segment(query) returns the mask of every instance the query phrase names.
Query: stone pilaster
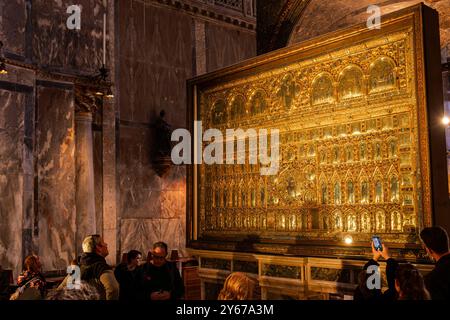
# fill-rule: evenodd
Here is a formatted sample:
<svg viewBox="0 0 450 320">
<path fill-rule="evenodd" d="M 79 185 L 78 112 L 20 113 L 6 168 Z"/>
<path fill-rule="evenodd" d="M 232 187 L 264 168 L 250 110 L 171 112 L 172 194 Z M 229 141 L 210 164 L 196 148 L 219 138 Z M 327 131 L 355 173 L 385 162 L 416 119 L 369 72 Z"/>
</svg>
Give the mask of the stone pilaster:
<svg viewBox="0 0 450 320">
<path fill-rule="evenodd" d="M 194 20 L 195 32 L 195 49 L 196 57 L 195 55 L 196 67 L 196 75 L 200 75 L 206 73 L 207 69 L 206 68 L 206 49 L 205 22 L 200 20 Z"/>
<path fill-rule="evenodd" d="M 102 230 L 104 239 L 108 246 L 109 252 L 109 256 L 106 258 L 108 263 L 114 265 L 118 262 L 118 254 L 117 219 L 116 196 L 116 140 L 115 111 L 114 109 L 115 105 L 114 100 L 109 99 L 104 101 L 103 110 L 103 230 Z"/>
<path fill-rule="evenodd" d="M 76 90 L 76 105 L 75 126 L 76 148 L 75 154 L 76 164 L 76 240 L 77 254 L 82 253 L 82 241 L 86 235 L 99 233 L 96 229 L 95 197 L 94 180 L 93 140 L 92 129 L 92 114 L 97 106 L 95 96 L 85 91 Z"/>
</svg>

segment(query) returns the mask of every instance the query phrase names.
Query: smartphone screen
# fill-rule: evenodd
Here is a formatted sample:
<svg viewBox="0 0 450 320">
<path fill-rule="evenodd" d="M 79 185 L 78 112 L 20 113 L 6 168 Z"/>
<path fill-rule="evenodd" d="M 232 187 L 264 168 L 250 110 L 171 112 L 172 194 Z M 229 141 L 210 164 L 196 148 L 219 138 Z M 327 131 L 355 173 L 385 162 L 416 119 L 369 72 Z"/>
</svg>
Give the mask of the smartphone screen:
<svg viewBox="0 0 450 320">
<path fill-rule="evenodd" d="M 374 248 L 378 251 L 382 251 L 383 250 L 380 237 L 376 236 L 373 236 L 372 239 L 374 244 Z"/>
</svg>

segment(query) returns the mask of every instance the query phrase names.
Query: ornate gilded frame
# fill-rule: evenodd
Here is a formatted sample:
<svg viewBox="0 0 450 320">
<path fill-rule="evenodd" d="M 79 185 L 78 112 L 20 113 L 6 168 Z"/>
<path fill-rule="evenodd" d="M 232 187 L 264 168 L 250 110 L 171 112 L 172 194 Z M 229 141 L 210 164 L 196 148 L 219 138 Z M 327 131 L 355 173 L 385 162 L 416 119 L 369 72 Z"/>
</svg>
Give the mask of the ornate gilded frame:
<svg viewBox="0 0 450 320">
<path fill-rule="evenodd" d="M 188 171 L 187 204 L 187 242 L 189 248 L 310 256 L 361 257 L 370 255 L 370 236 L 378 233 L 397 256 L 416 261 L 424 259 L 418 234 L 421 228 L 433 225 L 448 209 L 447 176 L 437 171 L 446 167 L 444 129 L 438 125 L 442 109 L 438 19 L 435 11 L 421 4 L 382 17 L 382 28 L 369 30 L 365 24 L 341 30 L 192 79 L 188 81 L 188 116 L 191 132 L 194 133 L 193 121 L 202 120 L 205 129 L 251 128 L 280 129 L 281 174 L 273 177 L 257 178 L 258 166 L 220 165 L 192 165 Z M 350 245 L 345 244 L 343 238 L 352 235 L 354 242 Z"/>
</svg>

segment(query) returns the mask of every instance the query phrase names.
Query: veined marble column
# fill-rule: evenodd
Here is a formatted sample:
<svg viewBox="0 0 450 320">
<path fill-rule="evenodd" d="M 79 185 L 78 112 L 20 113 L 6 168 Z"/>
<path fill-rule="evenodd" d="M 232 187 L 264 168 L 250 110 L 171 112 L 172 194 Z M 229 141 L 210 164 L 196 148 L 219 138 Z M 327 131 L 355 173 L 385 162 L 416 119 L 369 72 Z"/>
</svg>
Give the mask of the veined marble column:
<svg viewBox="0 0 450 320">
<path fill-rule="evenodd" d="M 118 263 L 121 257 L 118 244 L 117 227 L 116 189 L 116 161 L 115 110 L 115 101 L 111 99 L 105 99 L 103 106 L 103 179 L 103 236 L 106 243 L 108 244 L 109 254 L 106 259 L 109 264 L 114 265 Z"/>
<path fill-rule="evenodd" d="M 95 204 L 94 175 L 93 149 L 92 126 L 92 112 L 78 111 L 75 116 L 76 156 L 76 213 L 76 243 L 78 256 L 82 251 L 82 242 L 85 236 L 97 233 L 96 227 Z"/>
</svg>

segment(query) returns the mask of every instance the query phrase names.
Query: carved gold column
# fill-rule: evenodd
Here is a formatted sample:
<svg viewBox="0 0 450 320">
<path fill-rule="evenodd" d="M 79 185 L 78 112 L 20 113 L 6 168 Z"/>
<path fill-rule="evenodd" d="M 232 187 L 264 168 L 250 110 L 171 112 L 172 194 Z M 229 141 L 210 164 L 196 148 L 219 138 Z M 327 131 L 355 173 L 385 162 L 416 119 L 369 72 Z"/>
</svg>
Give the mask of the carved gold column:
<svg viewBox="0 0 450 320">
<path fill-rule="evenodd" d="M 93 147 L 92 126 L 93 114 L 97 107 L 95 96 L 83 89 L 77 88 L 75 95 L 76 108 L 75 121 L 76 149 L 75 157 L 76 161 L 76 232 L 77 254 L 82 253 L 82 242 L 85 236 L 97 233 L 96 226 L 95 203 L 94 176 Z"/>
</svg>

